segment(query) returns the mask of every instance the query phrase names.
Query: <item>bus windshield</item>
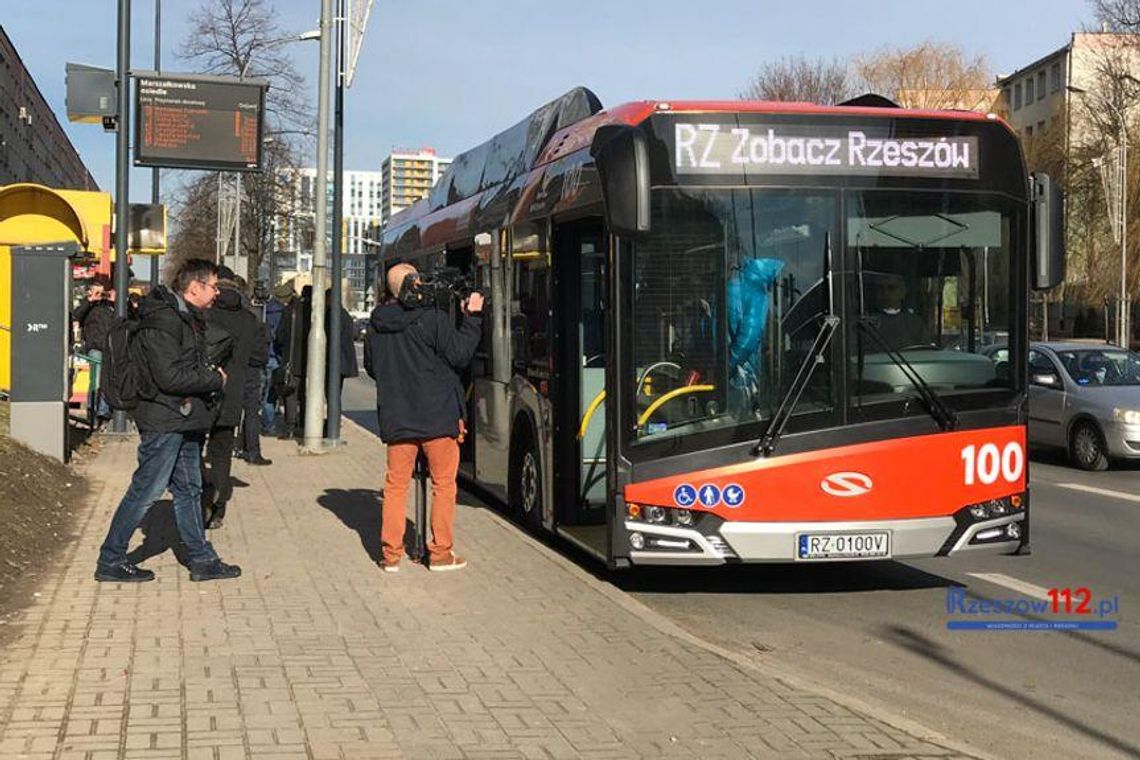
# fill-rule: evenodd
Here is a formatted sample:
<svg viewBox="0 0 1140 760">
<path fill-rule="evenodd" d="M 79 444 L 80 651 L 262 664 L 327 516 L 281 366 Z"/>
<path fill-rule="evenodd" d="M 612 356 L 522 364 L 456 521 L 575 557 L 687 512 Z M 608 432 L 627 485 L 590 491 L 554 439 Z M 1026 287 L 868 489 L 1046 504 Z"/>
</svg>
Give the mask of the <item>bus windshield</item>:
<svg viewBox="0 0 1140 760">
<path fill-rule="evenodd" d="M 840 238 L 838 193 L 753 189 L 694 189 L 670 188 L 653 191 L 651 235 L 635 249 L 633 261 L 632 363 L 634 371 L 636 440 L 657 440 L 710 429 L 736 426 L 770 418 L 783 387 L 792 378 L 817 335 L 820 319 L 830 308 L 826 274 L 829 254 Z M 826 414 L 837 406 L 826 354 L 797 408 Z"/>
<path fill-rule="evenodd" d="M 959 395 L 1010 388 L 1008 365 L 986 349 L 1008 342 L 1013 295 L 1009 253 L 1018 205 L 996 194 L 876 190 L 668 187 L 653 190 L 651 232 L 633 248 L 630 297 L 632 314 L 624 376 L 634 392 L 627 406 L 634 445 L 720 430 L 725 443 L 758 435 L 802 366 L 827 314 L 840 316 L 846 335 L 816 358 L 811 379 L 795 407 L 793 430 L 831 427 L 879 406 L 890 417 L 889 402 L 907 402 L 917 393 L 898 360 L 898 353 L 952 408 Z"/>
</svg>

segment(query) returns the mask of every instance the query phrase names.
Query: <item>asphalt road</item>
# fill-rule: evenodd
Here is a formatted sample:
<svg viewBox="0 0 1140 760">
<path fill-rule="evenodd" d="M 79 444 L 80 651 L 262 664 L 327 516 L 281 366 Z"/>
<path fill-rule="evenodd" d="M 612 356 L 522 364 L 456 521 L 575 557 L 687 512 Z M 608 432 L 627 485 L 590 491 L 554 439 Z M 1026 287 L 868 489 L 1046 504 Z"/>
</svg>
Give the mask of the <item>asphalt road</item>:
<svg viewBox="0 0 1140 760">
<path fill-rule="evenodd" d="M 665 569 L 606 575 L 609 580 L 695 634 L 716 643 L 908 717 L 928 727 L 1001 757 L 1140 758 L 1140 563 L 1140 466 L 1100 473 L 1080 473 L 1052 455 L 1035 455 L 1031 464 L 1033 554 L 1027 557 L 980 557 L 812 566 L 740 566 L 715 570 Z M 948 631 L 948 595 L 965 592 L 969 600 L 1047 598 L 1047 589 L 1089 588 L 1094 601 L 1119 597 L 1118 629 L 1099 631 Z M 364 376 L 346 383 L 343 407 L 347 415 L 375 431 L 375 390 Z M 999 615 L 1000 619 L 1052 619 L 1053 615 Z M 593 560 L 567 551 L 588 567 Z"/>
</svg>

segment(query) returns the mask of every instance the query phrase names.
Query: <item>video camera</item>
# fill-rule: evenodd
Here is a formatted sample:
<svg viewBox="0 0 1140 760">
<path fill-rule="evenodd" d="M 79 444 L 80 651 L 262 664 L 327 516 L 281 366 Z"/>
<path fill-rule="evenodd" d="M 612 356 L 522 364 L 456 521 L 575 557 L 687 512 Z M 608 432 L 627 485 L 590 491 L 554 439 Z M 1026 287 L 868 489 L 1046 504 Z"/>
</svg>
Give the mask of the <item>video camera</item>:
<svg viewBox="0 0 1140 760">
<path fill-rule="evenodd" d="M 417 308 L 432 307 L 447 311 L 470 296 L 476 289 L 468 276 L 456 267 L 440 267 L 427 274 L 409 274 L 404 280 L 398 296 L 399 302 L 407 308 Z"/>
</svg>

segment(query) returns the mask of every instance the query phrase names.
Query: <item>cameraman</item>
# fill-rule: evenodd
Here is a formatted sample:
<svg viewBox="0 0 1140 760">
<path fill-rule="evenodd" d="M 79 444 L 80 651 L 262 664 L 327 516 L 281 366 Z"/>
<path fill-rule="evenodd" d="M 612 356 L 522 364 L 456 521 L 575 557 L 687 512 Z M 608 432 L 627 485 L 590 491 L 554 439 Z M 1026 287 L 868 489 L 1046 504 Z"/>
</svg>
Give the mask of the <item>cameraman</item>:
<svg viewBox="0 0 1140 760">
<path fill-rule="evenodd" d="M 460 437 L 464 432 L 464 391 L 458 375 L 470 362 L 480 341 L 483 296 L 476 291 L 463 301 L 463 318 L 457 330 L 447 313 L 428 300 L 414 298 L 423 286 L 416 269 L 411 264 L 397 264 L 388 271 L 387 284 L 391 297 L 372 312 L 370 337 L 371 374 L 376 380 L 380 437 L 387 446 L 387 469 L 382 514 L 383 571 L 396 572 L 404 552 L 405 511 L 408 488 L 417 454 L 423 450 L 432 479 L 431 541 L 428 546 L 430 571 L 461 570 L 467 562 L 452 552 Z"/>
</svg>

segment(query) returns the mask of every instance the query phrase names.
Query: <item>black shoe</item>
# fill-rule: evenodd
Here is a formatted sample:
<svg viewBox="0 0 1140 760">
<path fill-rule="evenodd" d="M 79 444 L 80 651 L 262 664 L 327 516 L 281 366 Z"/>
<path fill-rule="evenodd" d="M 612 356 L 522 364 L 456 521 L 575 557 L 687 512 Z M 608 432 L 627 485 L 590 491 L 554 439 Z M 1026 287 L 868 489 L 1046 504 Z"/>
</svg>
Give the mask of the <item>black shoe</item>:
<svg viewBox="0 0 1140 760">
<path fill-rule="evenodd" d="M 232 453 L 233 458 L 237 459 L 242 460 L 246 459 L 246 452 L 243 450 L 234 450 L 233 455 Z"/>
<path fill-rule="evenodd" d="M 226 502 L 218 502 L 212 506 L 210 513 L 209 519 L 203 522 L 205 529 L 210 530 L 222 527 L 226 511 Z"/>
<path fill-rule="evenodd" d="M 94 575 L 94 580 L 102 582 L 145 582 L 155 580 L 155 575 L 152 571 L 140 568 L 127 560 L 119 564 L 111 566 L 98 565 Z"/>
<path fill-rule="evenodd" d="M 251 465 L 260 466 L 267 466 L 272 464 L 272 460 L 266 458 L 260 454 L 255 456 L 247 457 L 246 462 Z"/>
<path fill-rule="evenodd" d="M 190 581 L 197 582 L 236 578 L 241 575 L 241 567 L 228 564 L 219 559 L 216 559 L 200 565 L 192 566 L 190 574 Z"/>
</svg>

